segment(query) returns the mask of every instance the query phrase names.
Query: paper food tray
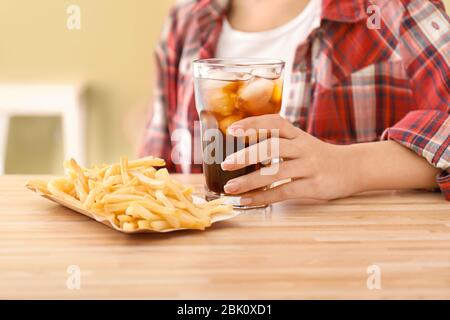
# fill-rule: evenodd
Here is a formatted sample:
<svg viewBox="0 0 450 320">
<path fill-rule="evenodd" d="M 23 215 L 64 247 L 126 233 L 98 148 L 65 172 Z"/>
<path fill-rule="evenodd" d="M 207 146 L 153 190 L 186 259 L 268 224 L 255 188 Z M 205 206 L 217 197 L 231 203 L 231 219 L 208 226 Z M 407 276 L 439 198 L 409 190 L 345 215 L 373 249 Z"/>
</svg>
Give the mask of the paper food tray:
<svg viewBox="0 0 450 320">
<path fill-rule="evenodd" d="M 62 199 L 56 197 L 34 186 L 27 184 L 26 187 L 31 190 L 35 192 L 41 196 L 62 206 L 82 214 L 113 229 L 118 231 L 122 233 L 130 234 L 143 233 L 164 233 L 182 230 L 199 230 L 197 229 L 182 228 L 176 229 L 166 229 L 162 231 L 158 231 L 145 229 L 139 229 L 132 231 L 125 231 L 116 226 L 108 217 L 102 216 L 89 211 L 79 207 L 73 204 Z M 211 223 L 213 224 L 222 221 L 228 220 L 233 218 L 239 215 L 239 211 L 234 210 L 228 213 L 223 213 L 213 214 L 211 217 Z M 193 196 L 194 203 L 205 203 L 205 200 L 197 196 Z"/>
</svg>

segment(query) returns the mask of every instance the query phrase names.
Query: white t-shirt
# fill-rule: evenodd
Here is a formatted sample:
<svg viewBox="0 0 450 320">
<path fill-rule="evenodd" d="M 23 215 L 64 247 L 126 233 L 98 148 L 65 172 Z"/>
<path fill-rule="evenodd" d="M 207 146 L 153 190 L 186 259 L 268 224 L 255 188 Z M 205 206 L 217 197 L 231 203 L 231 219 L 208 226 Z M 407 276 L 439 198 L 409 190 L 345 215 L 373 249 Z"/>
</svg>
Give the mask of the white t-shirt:
<svg viewBox="0 0 450 320">
<path fill-rule="evenodd" d="M 290 89 L 290 78 L 292 71 L 292 67 L 296 50 L 301 43 L 305 41 L 311 32 L 320 25 L 322 6 L 322 0 L 311 0 L 299 15 L 287 23 L 277 28 L 261 32 L 244 32 L 233 29 L 226 18 L 224 21 L 221 34 L 219 38 L 216 50 L 216 58 L 265 58 L 280 59 L 286 61 L 284 76 L 283 101 L 287 101 L 287 97 Z M 284 102 L 282 108 L 282 114 L 284 109 Z"/>
</svg>

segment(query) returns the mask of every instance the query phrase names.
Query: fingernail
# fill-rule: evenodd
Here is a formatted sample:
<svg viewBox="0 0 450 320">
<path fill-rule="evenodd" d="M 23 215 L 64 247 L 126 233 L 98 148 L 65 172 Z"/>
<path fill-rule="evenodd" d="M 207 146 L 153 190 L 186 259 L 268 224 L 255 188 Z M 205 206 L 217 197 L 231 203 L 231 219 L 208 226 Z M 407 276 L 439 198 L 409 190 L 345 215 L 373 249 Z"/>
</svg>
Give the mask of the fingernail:
<svg viewBox="0 0 450 320">
<path fill-rule="evenodd" d="M 224 170 L 226 170 L 226 167 L 229 166 L 233 165 L 234 163 L 234 157 L 230 156 L 224 159 L 224 160 L 221 164 L 221 168 Z"/>
<path fill-rule="evenodd" d="M 236 134 L 237 131 L 243 130 L 243 127 L 240 125 L 233 125 L 235 124 L 228 126 L 227 132 L 232 135 Z"/>
<path fill-rule="evenodd" d="M 240 201 L 240 205 L 248 205 L 252 203 L 252 199 L 250 198 L 241 198 Z"/>
<path fill-rule="evenodd" d="M 229 181 L 224 187 L 224 191 L 227 193 L 232 193 L 237 191 L 238 190 L 240 185 L 239 184 L 237 181 Z"/>
</svg>

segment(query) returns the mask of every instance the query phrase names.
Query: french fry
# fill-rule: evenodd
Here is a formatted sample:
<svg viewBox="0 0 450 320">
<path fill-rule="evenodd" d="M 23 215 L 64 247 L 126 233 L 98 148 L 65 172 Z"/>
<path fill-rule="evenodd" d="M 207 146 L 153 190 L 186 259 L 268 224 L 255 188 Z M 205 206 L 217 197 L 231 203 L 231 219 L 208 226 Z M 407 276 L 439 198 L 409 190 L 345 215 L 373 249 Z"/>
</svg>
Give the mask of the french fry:
<svg viewBox="0 0 450 320">
<path fill-rule="evenodd" d="M 170 196 L 167 196 L 167 197 L 173 204 L 177 209 L 185 209 L 187 208 L 186 204 Z"/>
<path fill-rule="evenodd" d="M 118 164 L 114 164 L 110 166 L 106 169 L 103 179 L 103 181 L 104 181 L 110 177 L 114 175 L 116 175 L 120 173 L 120 165 Z"/>
<path fill-rule="evenodd" d="M 151 230 L 151 221 L 145 220 L 139 220 L 137 221 L 138 227 L 138 229 L 149 230 Z"/>
<path fill-rule="evenodd" d="M 128 206 L 126 210 L 126 214 L 131 216 L 147 220 L 148 221 L 153 221 L 160 220 L 160 216 L 154 214 L 142 206 L 136 203 L 133 203 Z"/>
<path fill-rule="evenodd" d="M 128 183 L 123 186 L 129 187 L 127 186 L 138 186 L 139 184 L 139 180 L 135 177 L 133 177 Z"/>
<path fill-rule="evenodd" d="M 90 190 L 94 188 L 98 185 L 98 182 L 93 179 L 88 179 L 88 190 Z"/>
<path fill-rule="evenodd" d="M 139 167 L 161 167 L 165 166 L 165 161 L 162 159 L 156 158 L 152 156 L 148 156 L 150 157 L 145 157 L 140 159 L 134 160 L 129 162 L 129 168 L 132 169 Z"/>
<path fill-rule="evenodd" d="M 177 212 L 178 220 L 179 218 L 181 224 L 184 228 L 193 229 L 197 229 L 204 230 L 205 228 L 206 227 L 210 225 L 210 221 L 204 221 L 192 216 L 184 211 L 178 210 Z"/>
<path fill-rule="evenodd" d="M 165 219 L 168 224 L 172 227 L 176 229 L 180 229 L 181 225 L 181 223 L 177 216 L 174 214 L 160 214 L 161 217 Z"/>
<path fill-rule="evenodd" d="M 121 226 L 122 230 L 124 231 L 131 232 L 136 230 L 137 228 L 137 227 L 136 223 L 132 222 L 124 222 Z"/>
<path fill-rule="evenodd" d="M 157 189 L 161 189 L 165 186 L 164 181 L 153 179 L 149 177 L 138 171 L 131 171 L 130 174 L 137 178 L 141 183 L 151 188 Z"/>
<path fill-rule="evenodd" d="M 167 169 L 161 169 L 157 171 L 156 176 L 159 177 L 165 181 L 169 189 L 175 194 L 178 199 L 186 205 L 187 209 L 191 214 L 200 219 L 208 219 L 208 216 L 200 208 L 196 208 L 193 203 L 188 200 L 185 196 L 174 184 L 170 178 Z"/>
<path fill-rule="evenodd" d="M 152 212 L 159 214 L 173 214 L 175 213 L 175 209 L 173 208 L 168 208 L 158 204 L 155 200 L 148 198 L 146 200 L 138 201 L 138 203 L 144 207 Z"/>
<path fill-rule="evenodd" d="M 34 189 L 44 194 L 48 194 L 49 192 L 47 188 L 47 185 L 48 183 L 42 180 L 28 180 L 26 183 L 26 187 Z"/>
<path fill-rule="evenodd" d="M 79 180 L 75 180 L 74 184 L 75 186 L 75 190 L 78 198 L 83 204 L 86 199 L 88 194 L 81 184 Z"/>
<path fill-rule="evenodd" d="M 155 192 L 155 196 L 157 200 L 158 200 L 165 206 L 169 208 L 175 208 L 175 206 L 164 194 L 161 190 L 156 190 Z"/>
<path fill-rule="evenodd" d="M 115 176 L 110 176 L 107 178 L 103 180 L 102 187 L 105 188 L 109 188 L 113 186 L 114 185 L 119 184 L 122 180 L 121 176 L 117 175 L 113 175 Z"/>
<path fill-rule="evenodd" d="M 134 222 L 135 220 L 134 218 L 126 214 L 122 215 L 118 215 L 117 218 L 119 221 L 120 222 Z"/>
<path fill-rule="evenodd" d="M 170 225 L 165 221 L 160 220 L 151 222 L 150 223 L 152 230 L 158 231 L 162 231 L 170 228 Z"/>
<path fill-rule="evenodd" d="M 95 197 L 97 193 L 98 188 L 93 188 L 95 189 L 90 190 L 84 202 L 83 203 L 83 208 L 87 210 L 89 210 L 92 205 L 93 205 L 95 201 Z"/>
<path fill-rule="evenodd" d="M 223 205 L 220 199 L 204 204 L 194 204 L 192 197 L 194 190 L 192 186 L 185 185 L 170 177 L 167 169 L 162 168 L 165 164 L 164 160 L 152 156 L 130 161 L 125 156 L 120 158 L 120 162 L 109 165 L 104 164 L 83 169 L 73 158 L 64 162 L 66 177 L 53 179 L 47 183 L 42 181 L 30 181 L 26 185 L 44 194 L 51 195 L 78 208 L 82 208 L 108 220 L 124 232 L 134 232 L 138 230 L 150 230 L 160 232 L 167 230 L 188 229 L 195 229 L 202 230 L 211 225 L 211 215 L 230 212 L 231 206 Z"/>
<path fill-rule="evenodd" d="M 70 158 L 69 163 L 73 171 L 77 173 L 79 182 L 86 192 L 89 190 L 88 181 L 87 177 L 85 176 L 83 171 L 81 167 L 79 165 L 74 159 L 71 159 Z"/>
<path fill-rule="evenodd" d="M 132 202 L 126 203 L 122 203 L 108 204 L 104 205 L 104 210 L 109 214 L 124 214 L 131 203 Z"/>
<path fill-rule="evenodd" d="M 120 162 L 121 173 L 122 181 L 123 184 L 127 184 L 129 182 L 128 169 L 128 158 L 126 157 L 121 157 Z"/>
<path fill-rule="evenodd" d="M 153 167 L 150 167 L 145 169 L 144 168 L 143 172 L 145 175 L 151 178 L 154 178 L 155 174 L 157 170 Z"/>
<path fill-rule="evenodd" d="M 103 217 L 107 218 L 111 220 L 111 219 L 115 218 L 115 216 L 105 211 L 105 209 L 103 205 L 99 203 L 95 203 L 91 206 L 90 210 L 94 213 Z"/>
<path fill-rule="evenodd" d="M 134 201 L 145 200 L 145 198 L 141 196 L 136 195 L 124 194 L 107 194 L 102 198 L 101 202 L 106 204 L 113 203 L 127 202 Z"/>
<path fill-rule="evenodd" d="M 73 184 L 72 182 L 68 182 L 66 178 L 57 178 L 59 179 L 54 179 L 48 182 L 47 186 L 47 190 L 52 194 L 61 199 L 73 205 L 77 206 L 81 206 L 81 202 L 71 195 L 65 191 L 70 187 L 66 186 L 70 183 Z"/>
<path fill-rule="evenodd" d="M 135 194 L 136 190 L 137 192 L 136 188 L 131 187 L 119 186 L 119 187 L 115 189 L 112 193 L 113 194 Z"/>
</svg>

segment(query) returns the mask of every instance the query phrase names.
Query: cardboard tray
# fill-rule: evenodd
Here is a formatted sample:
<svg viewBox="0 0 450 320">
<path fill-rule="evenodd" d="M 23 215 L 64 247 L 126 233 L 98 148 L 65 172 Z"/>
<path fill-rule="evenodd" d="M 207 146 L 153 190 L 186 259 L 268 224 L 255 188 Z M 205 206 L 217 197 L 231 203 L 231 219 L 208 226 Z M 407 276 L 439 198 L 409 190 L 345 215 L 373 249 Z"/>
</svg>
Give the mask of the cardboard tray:
<svg viewBox="0 0 450 320">
<path fill-rule="evenodd" d="M 35 192 L 41 196 L 62 206 L 84 215 L 113 229 L 122 233 L 130 234 L 147 233 L 164 233 L 182 230 L 199 230 L 197 229 L 182 228 L 178 229 L 167 229 L 162 231 L 158 231 L 145 229 L 139 229 L 132 231 L 126 231 L 122 230 L 113 223 L 108 217 L 100 215 L 94 213 L 79 207 L 74 204 L 64 200 L 56 197 L 32 185 L 27 183 L 26 186 L 29 189 Z M 239 215 L 239 211 L 234 210 L 229 213 L 223 214 L 225 213 L 213 214 L 211 217 L 211 223 L 213 224 L 222 221 L 228 220 L 233 218 Z M 194 203 L 205 203 L 205 200 L 197 196 L 193 196 Z"/>
</svg>

